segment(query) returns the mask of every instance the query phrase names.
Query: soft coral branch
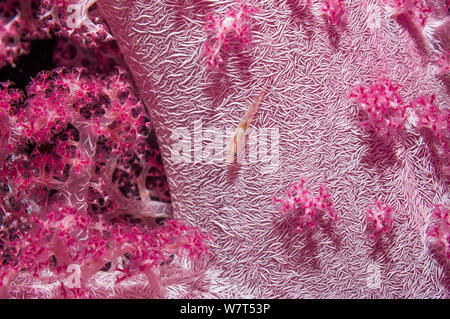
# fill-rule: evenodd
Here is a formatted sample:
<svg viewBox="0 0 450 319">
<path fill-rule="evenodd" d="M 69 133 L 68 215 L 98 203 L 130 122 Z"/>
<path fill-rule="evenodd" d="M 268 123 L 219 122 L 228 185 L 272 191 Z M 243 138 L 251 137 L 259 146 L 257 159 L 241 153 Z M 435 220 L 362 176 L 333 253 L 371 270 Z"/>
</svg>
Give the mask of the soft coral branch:
<svg viewBox="0 0 450 319">
<path fill-rule="evenodd" d="M 450 175 L 450 165 L 449 161 L 450 155 L 450 111 L 444 108 L 440 108 L 437 104 L 435 96 L 431 95 L 432 96 L 423 96 L 416 99 L 412 103 L 415 113 L 415 124 L 418 129 L 428 129 L 434 134 L 437 153 L 440 158 L 442 159 L 443 171 L 445 175 Z"/>
<path fill-rule="evenodd" d="M 87 46 L 97 46 L 99 42 L 112 40 L 112 37 L 106 26 L 102 21 L 96 5 L 97 0 L 42 0 L 40 10 L 40 18 L 44 25 L 43 29 L 49 33 L 55 33 L 59 35 L 78 39 L 83 44 Z"/>
<path fill-rule="evenodd" d="M 152 149 L 150 137 L 151 126 L 143 105 L 136 96 L 129 80 L 122 69 L 107 76 L 94 76 L 82 68 L 58 68 L 52 71 L 44 71 L 31 81 L 26 96 L 9 82 L 0 84 L 0 156 L 0 263 L 4 266 L 0 274 L 0 294 L 6 294 L 10 282 L 21 269 L 39 278 L 44 270 L 50 270 L 62 281 L 69 264 L 80 265 L 84 283 L 108 263 L 125 254 L 128 261 L 124 270 L 128 277 L 142 272 L 156 285 L 156 270 L 177 256 L 197 259 L 206 253 L 206 237 L 195 229 L 174 221 L 168 221 L 161 227 L 156 227 L 157 219 L 170 217 L 170 204 L 153 201 L 147 186 L 147 176 L 154 169 L 163 169 L 156 150 Z M 86 295 L 83 290 L 69 290 L 62 283 L 60 293 L 69 297 Z M 140 221 L 140 225 L 123 224 L 126 215 L 132 215 Z"/>
<path fill-rule="evenodd" d="M 15 59 L 19 56 L 29 52 L 29 42 L 23 40 L 21 34 L 21 25 L 23 22 L 21 15 L 17 14 L 14 18 L 9 21 L 5 21 L 5 18 L 0 16 L 0 67 L 4 66 L 7 62 L 8 63 L 15 67 Z"/>
<path fill-rule="evenodd" d="M 30 231 L 21 235 L 17 239 L 9 240 L 6 236 L 1 237 L 2 243 L 0 253 L 1 260 L 5 267 L 1 276 L 0 287 L 5 287 L 15 275 L 19 269 L 27 270 L 37 278 L 44 269 L 50 269 L 63 280 L 68 266 L 77 264 L 81 269 L 80 288 L 84 289 L 87 281 L 109 262 L 113 261 L 122 255 L 126 254 L 128 260 L 125 266 L 127 276 L 149 272 L 172 260 L 174 256 L 185 256 L 196 259 L 207 253 L 206 236 L 200 233 L 195 229 L 182 224 L 176 221 L 168 221 L 164 226 L 153 229 L 142 226 L 133 226 L 121 224 L 109 225 L 102 219 L 95 219 L 68 206 L 51 208 L 47 213 L 42 212 L 29 217 L 27 222 L 31 227 Z"/>
</svg>

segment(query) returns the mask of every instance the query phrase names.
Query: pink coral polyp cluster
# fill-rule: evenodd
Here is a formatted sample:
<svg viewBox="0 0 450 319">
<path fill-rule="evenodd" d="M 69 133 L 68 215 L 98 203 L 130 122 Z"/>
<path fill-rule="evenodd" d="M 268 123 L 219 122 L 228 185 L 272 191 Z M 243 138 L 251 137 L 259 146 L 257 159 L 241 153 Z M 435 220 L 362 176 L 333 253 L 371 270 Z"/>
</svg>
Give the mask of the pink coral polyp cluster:
<svg viewBox="0 0 450 319">
<path fill-rule="evenodd" d="M 425 26 L 433 11 L 431 7 L 427 5 L 426 1 L 420 0 L 392 0 L 391 4 L 394 10 L 392 16 L 396 17 L 401 15 L 405 15 L 413 22 L 419 27 L 423 27 Z"/>
<path fill-rule="evenodd" d="M 14 66 L 18 57 L 29 52 L 30 45 L 30 41 L 53 36 L 69 37 L 77 41 L 85 47 L 97 47 L 103 42 L 112 40 L 112 37 L 107 27 L 103 22 L 100 14 L 96 6 L 96 0 L 31 0 L 23 1 L 7 0 L 0 4 L 0 68 L 8 63 Z"/>
<path fill-rule="evenodd" d="M 42 0 L 40 8 L 40 21 L 44 24 L 43 28 L 46 32 L 68 37 L 76 38 L 82 43 L 87 46 L 97 46 L 99 42 L 113 39 L 104 23 L 102 23 L 101 16 L 95 7 L 97 0 Z"/>
<path fill-rule="evenodd" d="M 322 13 L 322 14 L 326 19 L 329 24 L 337 25 L 341 24 L 343 20 L 342 19 L 345 13 L 344 2 L 343 0 L 325 0 L 322 5 L 320 9 Z"/>
<path fill-rule="evenodd" d="M 284 216 L 289 211 L 293 210 L 300 215 L 298 215 L 299 224 L 297 228 L 300 232 L 306 227 L 314 227 L 316 224 L 316 214 L 320 211 L 325 212 L 332 220 L 337 221 L 338 216 L 333 206 L 329 192 L 322 186 L 319 187 L 319 192 L 317 196 L 315 196 L 311 193 L 306 184 L 306 181 L 302 179 L 299 183 L 293 183 L 286 192 L 284 198 L 274 198 L 274 202 L 281 204 L 281 212 Z"/>
<path fill-rule="evenodd" d="M 128 262 L 118 270 L 122 273 L 117 279 L 123 279 L 138 273 L 146 274 L 150 280 L 155 281 L 152 271 L 176 256 L 199 257 L 206 253 L 206 237 L 196 230 L 175 221 L 168 221 L 161 227 L 149 227 L 156 219 L 170 217 L 163 203 L 152 201 L 146 178 L 152 168 L 159 167 L 148 140 L 151 127 L 143 105 L 136 97 L 124 72 L 119 69 L 114 73 L 103 77 L 91 75 L 83 68 L 59 68 L 41 73 L 28 85 L 26 96 L 9 82 L 0 84 L 0 208 L 0 261 L 2 268 L 0 275 L 0 296 L 5 296 L 10 281 L 23 270 L 37 277 L 47 268 L 62 279 L 68 266 L 74 264 L 81 266 L 82 285 L 108 263 L 126 254 Z M 139 220 L 139 226 L 125 223 L 120 217 L 127 214 Z M 63 287 L 64 295 L 72 297 L 80 293 Z"/>
<path fill-rule="evenodd" d="M 89 75 L 83 68 L 73 69 L 60 68 L 49 72 L 44 72 L 34 79 L 27 90 L 28 100 L 20 102 L 22 94 L 11 88 L 9 84 L 3 85 L 2 95 L 7 104 L 3 105 L 2 146 L 0 150 L 0 157 L 8 160 L 4 162 L 2 167 L 3 177 L 8 177 L 7 183 L 12 183 L 17 192 L 10 191 L 8 196 L 27 192 L 28 188 L 20 188 L 21 185 L 38 185 L 51 187 L 67 194 L 73 193 L 71 201 L 83 206 L 87 195 L 92 194 L 89 205 L 93 205 L 107 188 L 113 200 L 102 204 L 107 206 L 109 212 L 143 213 L 155 217 L 162 217 L 152 208 L 146 183 L 146 177 L 151 167 L 158 167 L 155 154 L 147 142 L 151 127 L 143 105 L 135 96 L 122 71 L 102 78 Z M 133 193 L 125 196 L 116 189 L 116 185 Z M 24 149 L 32 147 L 30 151 L 24 153 Z"/>
<path fill-rule="evenodd" d="M 430 228 L 428 232 L 428 237 L 431 244 L 435 247 L 440 250 L 447 260 L 450 260 L 450 209 L 443 205 L 435 205 L 433 210 L 436 221 L 435 225 Z"/>
<path fill-rule="evenodd" d="M 369 224 L 373 231 L 373 233 L 369 236 L 373 238 L 384 233 L 388 233 L 392 228 L 393 219 L 392 218 L 392 214 L 393 210 L 389 205 L 385 205 L 379 200 L 375 202 L 375 206 L 368 209 L 367 212 L 367 220 Z"/>
<path fill-rule="evenodd" d="M 68 206 L 50 208 L 46 211 L 22 217 L 22 223 L 28 226 L 31 230 L 22 234 L 18 232 L 13 237 L 4 230 L 0 232 L 2 272 L 0 274 L 0 292 L 5 293 L 9 282 L 20 270 L 26 270 L 34 276 L 39 277 L 42 271 L 47 270 L 53 271 L 60 279 L 63 286 L 66 272 L 70 265 L 77 265 L 80 269 L 80 286 L 76 289 L 84 289 L 86 282 L 109 262 L 115 263 L 116 259 L 125 254 L 128 260 L 121 265 L 114 266 L 117 282 L 137 274 L 145 274 L 154 285 L 153 272 L 164 263 L 172 260 L 175 255 L 181 257 L 186 256 L 196 258 L 207 252 L 204 244 L 206 237 L 192 228 L 173 220 L 168 222 L 162 227 L 151 230 L 143 226 L 134 226 L 122 224 L 109 225 L 102 218 L 93 218 L 79 211 Z M 69 296 L 78 292 L 72 286 L 64 290 Z M 6 223 L 11 225 L 17 216 L 8 216 Z"/>
<path fill-rule="evenodd" d="M 204 54 L 207 58 L 208 64 L 212 66 L 217 67 L 223 60 L 220 55 L 220 51 L 228 46 L 230 38 L 234 37 L 239 39 L 244 44 L 249 42 L 248 34 L 250 30 L 249 25 L 250 16 L 256 11 L 245 2 L 239 2 L 239 11 L 232 9 L 227 13 L 225 17 L 215 17 L 211 15 L 208 18 L 206 26 L 208 30 L 210 30 L 214 33 L 212 41 L 205 42 L 205 50 Z"/>
<path fill-rule="evenodd" d="M 359 86 L 353 89 L 350 93 L 350 97 L 354 99 L 358 104 L 360 109 L 366 114 L 366 118 L 361 124 L 365 127 L 372 127 L 378 135 L 390 139 L 399 134 L 403 131 L 408 115 L 409 105 L 405 103 L 400 95 L 399 87 L 393 83 L 389 79 L 381 78 L 378 81 L 370 86 Z"/>
<path fill-rule="evenodd" d="M 22 18 L 20 14 L 17 14 L 13 19 L 9 21 L 5 21 L 5 19 L 0 16 L 0 67 L 1 67 L 8 63 L 14 66 L 14 60 L 19 56 L 28 52 L 29 50 L 29 43 L 22 41 L 21 36 L 21 32 Z"/>
<path fill-rule="evenodd" d="M 417 114 L 417 119 L 416 128 L 426 128 L 432 131 L 437 139 L 438 145 L 437 149 L 442 158 L 448 158 L 450 154 L 450 113 L 448 109 L 440 109 L 436 104 L 436 100 L 434 95 L 427 97 L 419 97 L 414 102 L 414 107 Z"/>
<path fill-rule="evenodd" d="M 438 75 L 441 76 L 445 76 L 445 75 L 450 73 L 450 50 L 448 50 L 448 51 L 441 55 L 436 63 L 438 68 Z"/>
<path fill-rule="evenodd" d="M 146 137 L 141 137 L 140 130 L 149 126 L 142 104 L 133 95 L 128 82 L 123 79 L 124 74 L 120 69 L 117 73 L 104 78 L 91 77 L 83 68 L 75 68 L 71 70 L 64 68 L 60 68 L 49 72 L 43 72 L 31 82 L 27 90 L 28 96 L 26 107 L 19 110 L 14 116 L 16 123 L 16 130 L 20 130 L 20 134 L 24 139 L 28 139 L 39 144 L 46 143 L 54 143 L 55 135 L 65 130 L 69 123 L 79 130 L 94 133 L 98 136 L 103 136 L 111 141 L 111 153 L 116 154 L 123 154 L 137 146 Z"/>
</svg>

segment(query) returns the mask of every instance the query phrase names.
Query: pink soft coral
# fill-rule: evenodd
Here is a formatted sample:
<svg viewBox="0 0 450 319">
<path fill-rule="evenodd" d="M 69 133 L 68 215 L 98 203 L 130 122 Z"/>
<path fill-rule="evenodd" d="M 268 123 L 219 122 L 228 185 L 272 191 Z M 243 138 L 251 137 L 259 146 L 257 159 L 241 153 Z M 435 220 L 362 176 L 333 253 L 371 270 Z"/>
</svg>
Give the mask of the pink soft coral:
<svg viewBox="0 0 450 319">
<path fill-rule="evenodd" d="M 372 127 L 378 135 L 390 139 L 402 133 L 407 119 L 409 105 L 403 101 L 399 91 L 399 86 L 393 83 L 388 79 L 384 78 L 380 78 L 375 83 L 370 86 L 359 86 L 353 89 L 350 93 L 350 97 L 357 101 L 361 110 L 366 112 L 367 120 L 362 122 L 363 127 Z"/>
<path fill-rule="evenodd" d="M 28 51 L 28 43 L 21 42 L 20 31 L 20 27 L 21 19 L 20 15 L 18 15 L 9 21 L 5 21 L 0 16 L 0 67 L 4 66 L 7 62 L 14 66 L 14 61 L 18 56 L 23 54 Z"/>
<path fill-rule="evenodd" d="M 12 129 L 10 120 L 13 115 L 17 110 L 19 106 L 23 103 L 24 98 L 24 94 L 20 90 L 13 88 L 13 83 L 9 82 L 0 83 L 0 164 L 10 152 L 13 147 L 11 137 Z"/>
<path fill-rule="evenodd" d="M 41 0 L 40 18 L 44 25 L 44 29 L 49 33 L 55 33 L 62 36 L 69 36 L 77 39 L 86 46 L 97 46 L 99 42 L 111 40 L 112 37 L 105 24 L 102 23 L 101 17 L 96 6 L 96 0 Z"/>
<path fill-rule="evenodd" d="M 232 9 L 229 11 L 225 17 L 215 17 L 211 15 L 208 18 L 207 25 L 207 29 L 213 31 L 214 35 L 212 43 L 208 41 L 205 44 L 205 55 L 208 59 L 208 64 L 212 66 L 216 67 L 223 62 L 222 58 L 220 56 L 220 52 L 222 48 L 227 46 L 231 36 L 237 38 L 243 43 L 247 43 L 249 41 L 248 37 L 249 29 L 249 21 L 251 14 L 255 12 L 255 9 L 251 7 L 245 2 L 239 2 L 239 12 Z"/>
<path fill-rule="evenodd" d="M 302 231 L 305 226 L 313 227 L 317 224 L 315 220 L 317 212 L 322 211 L 328 214 L 329 217 L 336 221 L 338 218 L 337 214 L 333 206 L 329 192 L 322 186 L 319 187 L 319 193 L 317 196 L 313 196 L 307 186 L 306 181 L 302 179 L 299 183 L 293 183 L 286 192 L 284 198 L 280 198 L 274 197 L 274 203 L 281 203 L 281 212 L 283 215 L 288 211 L 300 208 L 303 211 L 298 215 L 299 223 L 297 230 Z"/>
<path fill-rule="evenodd" d="M 325 0 L 322 5 L 320 9 L 322 13 L 322 15 L 326 18 L 328 23 L 330 24 L 339 25 L 341 24 L 343 20 L 342 20 L 345 13 L 344 5 L 344 1 L 342 0 Z"/>
<path fill-rule="evenodd" d="M 152 193 L 148 187 L 148 175 L 156 168 L 160 169 L 159 154 L 150 147 L 149 135 L 151 128 L 144 106 L 137 98 L 125 73 L 121 69 L 106 77 L 94 76 L 82 68 L 60 68 L 43 72 L 33 79 L 28 88 L 26 97 L 21 91 L 13 88 L 10 82 L 0 84 L 0 142 L 0 261 L 4 266 L 0 274 L 0 294 L 6 295 L 8 284 L 22 269 L 38 277 L 43 270 L 51 270 L 61 281 L 68 266 L 74 264 L 81 266 L 82 290 L 68 290 L 62 284 L 60 294 L 71 297 L 82 295 L 85 282 L 106 264 L 125 254 L 128 262 L 117 271 L 123 273 L 116 279 L 120 280 L 138 273 L 146 274 L 155 288 L 157 284 L 153 270 L 168 262 L 176 255 L 196 258 L 206 253 L 205 237 L 194 229 L 173 221 L 166 222 L 163 227 L 154 228 L 159 219 L 170 217 L 169 205 L 152 200 Z M 126 225 L 124 220 L 140 226 Z"/>
<path fill-rule="evenodd" d="M 15 67 L 15 60 L 20 56 L 29 52 L 30 45 L 30 41 L 54 35 L 75 39 L 85 46 L 97 47 L 101 43 L 112 40 L 111 36 L 106 25 L 102 23 L 101 17 L 96 6 L 96 0 L 41 0 L 43 1 L 32 0 L 20 1 L 8 0 L 0 4 L 0 68 L 8 63 Z"/>
<path fill-rule="evenodd" d="M 421 128 L 427 128 L 431 130 L 434 134 L 438 140 L 442 147 L 442 151 L 448 153 L 450 145 L 449 146 L 450 138 L 450 113 L 448 109 L 440 109 L 437 105 L 435 95 L 429 96 L 423 96 L 416 99 L 413 104 L 417 113 L 418 118 L 416 123 L 416 127 Z"/>
<path fill-rule="evenodd" d="M 373 230 L 373 233 L 369 236 L 373 238 L 383 233 L 387 233 L 391 230 L 393 221 L 392 216 L 392 208 L 388 205 L 384 205 L 380 200 L 376 201 L 376 202 L 374 207 L 370 207 L 367 211 L 367 219 L 370 226 Z"/>
<path fill-rule="evenodd" d="M 395 17 L 402 15 L 407 16 L 413 23 L 422 28 L 424 27 L 432 12 L 432 7 L 428 5 L 426 1 L 422 0 L 392 0 L 390 4 L 393 6 L 393 11 L 392 16 Z"/>
<path fill-rule="evenodd" d="M 6 232 L 6 227 L 0 234 L 1 247 L 0 252 L 0 260 L 4 266 L 0 279 L 0 287 L 5 293 L 9 281 L 21 270 L 25 270 L 38 277 L 43 270 L 49 270 L 59 277 L 63 288 L 67 270 L 72 264 L 80 267 L 80 276 L 78 286 L 64 289 L 65 293 L 69 296 L 80 293 L 79 289 L 85 290 L 87 281 L 104 267 L 109 262 L 115 263 L 116 259 L 126 254 L 126 262 L 115 268 L 117 281 L 121 281 L 136 274 L 145 274 L 154 287 L 158 285 L 154 277 L 154 271 L 164 263 L 170 262 L 176 256 L 186 256 L 197 259 L 206 253 L 205 241 L 206 237 L 193 228 L 184 225 L 176 221 L 169 221 L 164 226 L 153 229 L 143 226 L 133 226 L 121 224 L 110 225 L 101 218 L 94 218 L 68 206 L 47 208 L 27 215 L 10 215 L 2 222 L 11 228 L 19 223 L 28 229 L 27 231 L 17 229 Z"/>
<path fill-rule="evenodd" d="M 82 206 L 87 205 L 78 199 L 90 196 L 90 206 L 97 210 L 96 201 L 100 200 L 111 215 L 132 214 L 155 217 L 167 217 L 167 212 L 158 214 L 159 206 L 149 199 L 152 195 L 147 186 L 147 177 L 152 168 L 163 169 L 158 161 L 158 153 L 151 149 L 148 140 L 151 128 L 144 106 L 136 97 L 122 70 L 103 78 L 94 77 L 81 68 L 72 69 L 60 68 L 49 72 L 43 72 L 33 80 L 28 89 L 28 98 L 25 104 L 16 107 L 5 123 L 10 123 L 3 128 L 5 145 L 12 144 L 6 141 L 7 133 L 15 139 L 16 149 L 3 148 L 2 153 L 20 152 L 17 156 L 11 157 L 4 169 L 14 175 L 10 179 L 17 179 L 17 173 L 22 182 L 49 186 L 64 192 Z M 31 154 L 23 153 L 23 145 L 34 146 Z M 109 195 L 107 203 L 99 199 L 106 190 Z M 18 94 L 9 88 L 3 92 L 7 96 Z M 116 187 L 126 193 L 124 196 Z"/>
<path fill-rule="evenodd" d="M 438 76 L 445 76 L 445 75 L 450 73 L 450 50 L 447 50 L 446 52 L 441 55 L 436 63 L 438 68 Z"/>
<path fill-rule="evenodd" d="M 437 220 L 438 224 L 433 226 L 429 229 L 428 236 L 430 243 L 434 246 L 441 250 L 442 254 L 450 261 L 450 209 L 443 205 L 434 205 L 434 215 Z"/>
<path fill-rule="evenodd" d="M 416 117 L 417 119 L 415 124 L 417 128 L 425 128 L 432 131 L 436 139 L 436 149 L 438 154 L 442 161 L 443 167 L 443 171 L 445 175 L 450 175 L 450 165 L 449 161 L 450 155 L 450 113 L 448 109 L 442 109 L 437 106 L 435 95 L 423 96 L 416 99 L 412 104 L 416 113 Z"/>
<path fill-rule="evenodd" d="M 35 16 L 35 7 L 39 5 L 38 0 L 24 0 L 20 1 L 12 0 L 5 0 L 0 3 L 0 68 L 8 63 L 14 67 L 17 59 L 20 56 L 28 53 L 30 48 L 30 44 L 32 40 L 38 39 L 43 37 L 39 24 Z"/>
</svg>

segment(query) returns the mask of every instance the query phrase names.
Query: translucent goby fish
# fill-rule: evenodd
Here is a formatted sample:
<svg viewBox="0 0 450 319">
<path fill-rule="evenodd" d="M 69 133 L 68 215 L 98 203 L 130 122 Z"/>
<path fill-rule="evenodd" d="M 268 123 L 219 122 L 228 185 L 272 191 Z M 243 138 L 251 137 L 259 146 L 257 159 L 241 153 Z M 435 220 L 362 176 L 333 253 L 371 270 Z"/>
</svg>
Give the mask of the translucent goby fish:
<svg viewBox="0 0 450 319">
<path fill-rule="evenodd" d="M 235 133 L 227 147 L 226 154 L 226 161 L 229 163 L 233 163 L 235 159 L 240 152 L 243 145 L 244 145 L 245 137 L 252 122 L 261 102 L 273 80 L 271 78 L 253 102 L 249 109 L 241 121 Z"/>
</svg>

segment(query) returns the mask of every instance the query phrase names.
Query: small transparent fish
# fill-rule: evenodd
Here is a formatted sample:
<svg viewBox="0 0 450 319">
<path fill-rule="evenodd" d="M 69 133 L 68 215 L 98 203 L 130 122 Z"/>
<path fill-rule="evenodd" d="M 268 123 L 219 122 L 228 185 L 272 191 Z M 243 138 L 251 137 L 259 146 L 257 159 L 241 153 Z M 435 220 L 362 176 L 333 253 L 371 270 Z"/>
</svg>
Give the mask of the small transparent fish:
<svg viewBox="0 0 450 319">
<path fill-rule="evenodd" d="M 242 147 L 245 136 L 252 122 L 254 117 L 265 94 L 269 85 L 273 82 L 271 78 L 256 98 L 243 118 L 238 127 L 226 150 L 226 161 L 229 163 L 233 163 L 235 158 Z"/>
</svg>

